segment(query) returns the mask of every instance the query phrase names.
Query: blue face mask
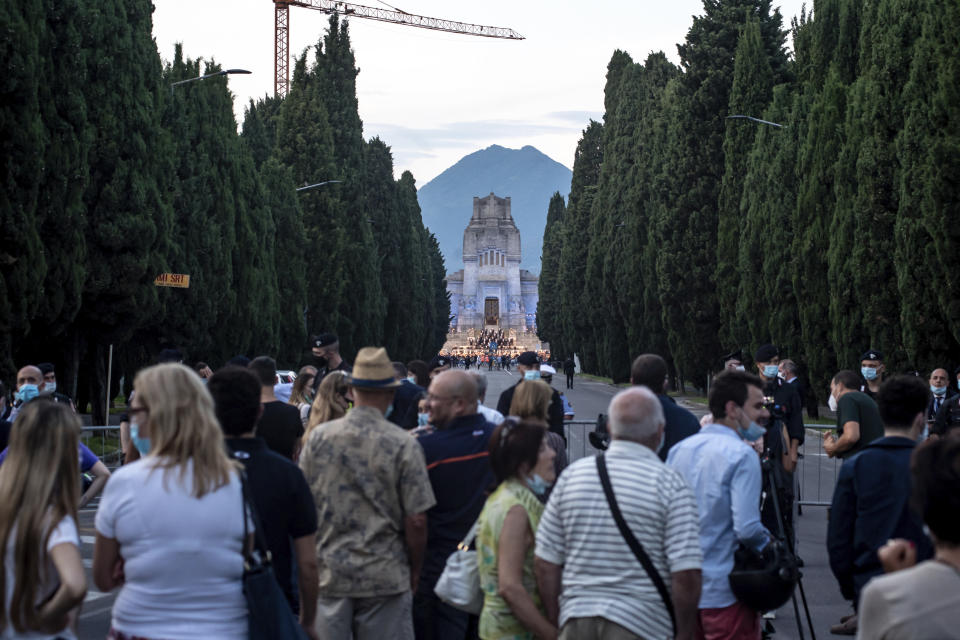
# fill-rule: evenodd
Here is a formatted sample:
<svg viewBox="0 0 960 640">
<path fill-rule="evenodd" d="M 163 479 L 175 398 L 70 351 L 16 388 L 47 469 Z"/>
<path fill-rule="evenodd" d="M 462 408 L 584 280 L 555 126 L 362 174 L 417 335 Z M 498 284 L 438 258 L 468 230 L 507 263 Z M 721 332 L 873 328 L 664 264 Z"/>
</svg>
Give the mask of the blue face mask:
<svg viewBox="0 0 960 640">
<path fill-rule="evenodd" d="M 416 384 L 417 381 L 415 376 L 408 376 L 406 379 L 410 382 L 414 384 Z"/>
<path fill-rule="evenodd" d="M 392 415 L 393 411 L 394 408 L 392 404 L 385 410 L 384 414 L 384 418 L 387 419 Z"/>
<path fill-rule="evenodd" d="M 660 442 L 656 450 L 656 453 L 659 454 L 663 448 L 663 447 L 665 443 L 665 429 L 661 436 Z"/>
<path fill-rule="evenodd" d="M 425 426 L 428 424 L 429 414 L 427 413 L 418 413 L 418 426 Z"/>
<path fill-rule="evenodd" d="M 535 495 L 543 497 L 551 485 L 551 483 L 547 483 L 540 475 L 535 473 L 526 478 L 526 484 Z"/>
<path fill-rule="evenodd" d="M 142 456 L 146 456 L 150 452 L 151 444 L 150 438 L 143 438 L 139 437 L 139 424 L 131 420 L 130 425 L 130 433 L 131 439 L 135 447 L 140 453 Z"/>
<path fill-rule="evenodd" d="M 763 373 L 766 378 L 771 379 L 776 378 L 779 372 L 778 365 L 773 364 L 769 364 L 764 366 Z"/>
<path fill-rule="evenodd" d="M 524 380 L 538 380 L 542 377 L 539 370 L 529 370 L 524 372 Z"/>
<path fill-rule="evenodd" d="M 876 368 L 870 367 L 861 367 L 861 373 L 864 378 L 869 381 L 875 380 L 878 374 Z"/>
<path fill-rule="evenodd" d="M 931 392 L 935 395 L 944 395 L 946 392 L 947 388 L 946 386 L 940 387 L 936 387 L 932 385 L 930 387 Z"/>
<path fill-rule="evenodd" d="M 25 403 L 30 401 L 37 397 L 39 394 L 38 386 L 32 383 L 28 383 L 21 386 L 19 390 L 15 394 L 15 399 L 21 403 Z"/>
<path fill-rule="evenodd" d="M 750 423 L 746 429 L 743 428 L 738 425 L 737 431 L 740 437 L 748 442 L 754 442 L 763 436 L 766 431 L 763 427 L 751 419 Z"/>
</svg>

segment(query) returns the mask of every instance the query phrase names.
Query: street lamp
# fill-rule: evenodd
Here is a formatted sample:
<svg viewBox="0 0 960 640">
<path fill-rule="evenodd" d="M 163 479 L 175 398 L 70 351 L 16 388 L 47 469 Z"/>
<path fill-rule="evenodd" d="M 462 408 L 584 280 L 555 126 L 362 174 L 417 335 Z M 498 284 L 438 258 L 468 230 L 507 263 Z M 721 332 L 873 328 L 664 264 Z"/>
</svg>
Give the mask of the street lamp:
<svg viewBox="0 0 960 640">
<path fill-rule="evenodd" d="M 171 84 L 171 91 L 173 91 L 173 87 L 180 85 L 213 77 L 224 76 L 230 74 L 251 74 L 251 71 L 243 69 L 228 69 L 212 73 L 172 83 Z"/>
<path fill-rule="evenodd" d="M 330 180 L 310 185 L 306 185 L 302 187 L 296 189 L 297 192 L 305 191 L 319 187 L 327 184 L 336 183 L 341 183 L 341 180 Z"/>
<path fill-rule="evenodd" d="M 786 125 L 776 123 L 745 115 L 741 115 L 731 115 L 726 117 L 726 119 L 744 119 L 749 120 L 754 122 L 771 126 L 778 128 L 784 128 Z"/>
</svg>

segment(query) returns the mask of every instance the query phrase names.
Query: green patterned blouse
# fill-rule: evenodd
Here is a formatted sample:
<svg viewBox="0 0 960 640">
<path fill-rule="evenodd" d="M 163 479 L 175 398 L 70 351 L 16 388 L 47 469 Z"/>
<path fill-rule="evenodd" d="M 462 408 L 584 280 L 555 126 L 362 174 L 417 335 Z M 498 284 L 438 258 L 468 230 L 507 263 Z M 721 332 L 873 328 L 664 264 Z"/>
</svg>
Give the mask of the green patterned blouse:
<svg viewBox="0 0 960 640">
<path fill-rule="evenodd" d="M 498 594 L 498 581 L 497 564 L 498 542 L 506 515 L 513 506 L 519 504 L 525 509 L 529 519 L 531 529 L 535 536 L 544 506 L 528 488 L 515 479 L 509 479 L 500 484 L 487 500 L 480 516 L 476 544 L 478 556 L 480 583 L 484 594 L 484 603 L 479 622 L 479 635 L 482 640 L 533 640 L 534 636 L 514 616 L 508 604 Z M 539 609 L 543 610 L 533 571 L 534 549 L 532 545 L 527 551 L 523 566 L 522 583 Z"/>
</svg>

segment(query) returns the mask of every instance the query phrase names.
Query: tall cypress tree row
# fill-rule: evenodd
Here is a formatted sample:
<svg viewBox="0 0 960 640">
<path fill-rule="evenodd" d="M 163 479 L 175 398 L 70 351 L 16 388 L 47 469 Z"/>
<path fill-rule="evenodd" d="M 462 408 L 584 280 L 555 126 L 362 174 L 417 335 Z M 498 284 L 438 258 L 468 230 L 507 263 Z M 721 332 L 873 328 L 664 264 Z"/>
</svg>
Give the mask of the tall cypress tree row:
<svg viewBox="0 0 960 640">
<path fill-rule="evenodd" d="M 565 218 L 560 259 L 559 282 L 563 332 L 562 341 L 564 345 L 580 354 L 581 366 L 588 371 L 595 371 L 596 353 L 592 341 L 582 339 L 588 330 L 585 318 L 579 311 L 582 307 L 583 284 L 585 280 L 587 245 L 585 240 L 589 223 L 593 197 L 599 177 L 599 172 L 603 157 L 602 140 L 604 126 L 592 120 L 584 132 L 576 148 L 571 186 Z"/>
<path fill-rule="evenodd" d="M 616 50 L 609 64 L 605 92 L 605 118 L 603 130 L 603 159 L 600 169 L 597 196 L 592 205 L 590 224 L 584 299 L 591 301 L 587 311 L 597 354 L 597 372 L 618 381 L 629 379 L 630 362 L 624 325 L 619 302 L 620 294 L 617 281 L 616 266 L 624 259 L 628 241 L 627 223 L 636 216 L 634 204 L 626 202 L 633 158 L 634 131 L 638 121 L 639 85 L 643 69 L 624 52 Z"/>
<path fill-rule="evenodd" d="M 540 277 L 538 283 L 538 300 L 536 320 L 539 338 L 550 343 L 552 355 L 564 357 L 571 352 L 562 340 L 561 318 L 562 310 L 559 298 L 559 277 L 565 207 L 564 198 L 559 192 L 555 192 L 549 202 L 543 240 Z"/>
<path fill-rule="evenodd" d="M 903 91 L 904 123 L 897 140 L 900 174 L 898 211 L 896 220 L 894 261 L 901 304 L 903 343 L 910 362 L 924 372 L 960 359 L 960 304 L 957 294 L 960 289 L 960 235 L 955 230 L 960 208 L 960 191 L 955 178 L 960 170 L 960 120 L 955 107 L 960 103 L 960 89 L 956 82 L 960 69 L 956 53 L 960 48 L 960 5 L 925 2 L 921 4 L 922 32 L 914 48 L 908 81 Z"/>
<path fill-rule="evenodd" d="M 0 372 L 8 379 L 16 370 L 10 354 L 13 344 L 27 332 L 41 299 L 42 285 L 47 267 L 45 262 L 35 213 L 36 209 L 41 165 L 38 150 L 44 147 L 45 134 L 38 103 L 38 81 L 43 71 L 39 48 L 44 28 L 42 3 L 38 0 L 4 4 L 0 9 L 0 24 L 5 25 L 4 37 L 0 39 L 0 62 L 3 66 L 0 75 L 0 151 L 3 159 L 0 171 L 0 222 L 5 234 L 4 246 L 0 254 Z"/>
<path fill-rule="evenodd" d="M 86 252 L 84 236 L 84 208 L 83 195 L 88 179 L 87 154 L 91 132 L 87 126 L 87 110 L 82 91 L 86 73 L 86 53 L 81 45 L 79 0 L 46 0 L 44 10 L 46 21 L 40 40 L 42 67 L 38 98 L 41 116 L 46 134 L 36 212 L 47 267 L 42 290 L 43 304 L 38 307 L 28 339 L 20 343 L 20 351 L 29 351 L 34 360 L 41 353 L 49 360 L 60 364 L 60 383 L 64 389 L 72 389 L 74 380 L 67 373 L 65 353 L 74 355 L 77 345 L 75 332 L 68 336 L 66 331 L 80 309 L 82 289 L 86 274 Z"/>
<path fill-rule="evenodd" d="M 849 158 L 856 169 L 851 181 L 844 181 L 843 197 L 838 202 L 837 215 L 855 218 L 855 240 L 852 272 L 863 333 L 870 344 L 884 350 L 888 368 L 902 369 L 909 364 L 901 345 L 900 300 L 895 287 L 877 285 L 895 281 L 894 256 L 894 224 L 898 206 L 895 134 L 903 125 L 901 93 L 907 79 L 913 43 L 919 32 L 917 0 L 882 0 L 868 8 L 870 19 L 865 19 L 861 40 L 861 73 L 852 90 L 846 125 L 848 134 L 844 159 Z"/>
<path fill-rule="evenodd" d="M 402 231 L 396 185 L 393 178 L 393 160 L 390 148 L 378 137 L 366 142 L 364 159 L 365 173 L 363 180 L 366 186 L 364 208 L 369 213 L 377 247 L 375 254 L 378 258 L 377 268 L 380 279 L 381 290 L 385 298 L 384 322 L 380 331 L 383 337 L 381 343 L 393 359 L 409 359 L 412 354 L 400 351 L 402 327 L 400 319 L 404 312 L 410 285 L 407 269 L 411 262 L 411 249 L 402 244 Z"/>
<path fill-rule="evenodd" d="M 656 195 L 663 185 L 662 180 L 667 174 L 664 167 L 669 162 L 665 152 L 666 132 L 663 100 L 667 84 L 679 75 L 679 69 L 667 60 L 662 52 L 649 54 L 644 64 L 644 72 L 640 74 L 639 107 L 639 123 L 635 129 L 627 199 L 635 208 L 626 221 L 627 247 L 626 258 L 619 265 L 618 288 L 622 293 L 622 312 L 626 326 L 629 354 L 633 356 L 646 352 L 657 353 L 666 359 L 673 373 L 673 363 L 662 318 L 656 269 L 659 244 L 656 234 Z"/>
<path fill-rule="evenodd" d="M 771 248 L 762 239 L 758 246 L 745 247 L 741 245 L 757 241 L 756 237 L 743 237 L 746 222 L 742 202 L 745 195 L 744 184 L 748 169 L 748 156 L 757 134 L 757 124 L 739 119 L 726 121 L 726 130 L 722 148 L 725 167 L 720 187 L 718 208 L 716 286 L 719 291 L 737 291 L 742 278 L 750 277 L 741 267 L 738 257 L 742 251 L 769 252 Z M 770 101 L 774 79 L 770 64 L 766 57 L 758 22 L 749 18 L 744 26 L 737 44 L 728 110 L 730 114 L 755 116 L 763 112 Z M 731 296 L 718 296 L 722 335 L 727 344 L 745 345 L 750 337 L 742 318 L 737 317 L 736 309 L 738 298 Z"/>
<path fill-rule="evenodd" d="M 152 4 L 147 0 L 101 0 L 84 4 L 84 48 L 88 50 L 86 82 L 83 88 L 93 137 L 89 155 L 90 178 L 84 196 L 87 218 L 85 230 L 88 270 L 77 324 L 89 346 L 84 372 L 90 374 L 90 394 L 95 398 L 103 397 L 100 387 L 105 379 L 106 345 L 127 341 L 137 326 L 154 316 L 159 308 L 154 279 L 163 266 L 164 243 L 170 231 L 171 211 L 162 191 L 165 142 L 160 120 L 161 63 L 151 33 Z M 99 401 L 94 403 L 96 424 L 104 419 Z"/>
<path fill-rule="evenodd" d="M 330 125 L 338 179 L 343 181 L 334 191 L 338 197 L 330 204 L 338 210 L 334 213 L 344 221 L 343 230 L 349 267 L 345 272 L 347 294 L 340 299 L 340 324 L 336 329 L 343 349 L 349 354 L 364 346 L 382 343 L 385 308 L 370 212 L 365 209 L 364 158 L 364 144 L 356 94 L 356 77 L 359 72 L 351 49 L 347 23 L 334 14 L 331 18 L 322 45 L 317 44 L 315 72 L 320 96 L 325 104 Z"/>
<path fill-rule="evenodd" d="M 306 244 L 306 278 L 314 285 L 307 288 L 306 321 L 309 332 L 337 331 L 341 323 L 340 299 L 348 292 L 345 281 L 346 251 L 345 221 L 334 206 L 336 184 L 331 184 L 297 194 L 303 215 Z M 307 71 L 305 55 L 296 61 L 291 89 L 283 102 L 277 122 L 277 157 L 290 170 L 296 185 L 303 186 L 333 179 L 336 174 L 332 135 L 316 78 Z"/>
<path fill-rule="evenodd" d="M 794 207 L 796 200 L 796 155 L 799 138 L 798 120 L 794 115 L 796 96 L 791 85 L 783 84 L 775 88 L 771 106 L 761 114 L 764 119 L 788 125 L 781 130 L 767 126 L 758 129 L 753 147 L 749 153 L 740 209 L 743 221 L 737 267 L 739 282 L 732 291 L 737 291 L 735 324 L 741 328 L 739 345 L 753 348 L 772 340 L 785 353 L 802 360 L 803 351 L 795 330 L 800 324 L 792 277 L 797 266 L 790 250 L 792 240 L 801 230 L 795 226 Z"/>
<path fill-rule="evenodd" d="M 158 333 L 151 351 L 161 348 L 158 340 L 186 351 L 189 358 L 220 361 L 243 350 L 233 342 L 232 311 L 237 306 L 237 292 L 234 287 L 233 252 L 236 245 L 236 219 L 238 215 L 238 185 L 230 178 L 231 166 L 237 159 L 231 151 L 236 129 L 229 103 L 224 105 L 225 81 L 217 78 L 181 85 L 170 89 L 164 102 L 163 121 L 173 148 L 172 157 L 176 164 L 168 187 L 174 218 L 166 264 L 172 272 L 191 275 L 190 287 L 186 289 L 165 288 L 158 291 L 165 311 L 154 326 Z M 182 46 L 177 44 L 173 59 L 164 71 L 164 85 L 199 76 L 206 71 L 199 60 L 183 59 Z"/>
<path fill-rule="evenodd" d="M 703 15 L 695 17 L 684 44 L 678 46 L 684 73 L 679 82 L 670 120 L 671 141 L 669 154 L 676 159 L 670 170 L 673 175 L 670 194 L 666 198 L 673 215 L 663 219 L 664 258 L 660 264 L 660 283 L 667 288 L 661 293 L 664 302 L 676 307 L 667 324 L 672 335 L 671 348 L 683 377 L 702 387 L 705 382 L 704 354 L 719 354 L 723 348 L 718 337 L 720 321 L 716 283 L 717 205 L 724 160 L 722 144 L 733 78 L 735 51 L 742 27 L 750 16 L 757 20 L 764 51 L 775 77 L 783 77 L 788 59 L 783 47 L 785 38 L 778 9 L 771 13 L 769 0 L 731 0 L 720 2 L 705 2 Z"/>
<path fill-rule="evenodd" d="M 278 362 L 288 363 L 292 366 L 297 363 L 307 338 L 307 331 L 305 313 L 308 281 L 305 233 L 300 205 L 291 171 L 272 156 L 262 164 L 260 174 L 266 200 L 269 204 L 276 235 L 274 247 L 274 260 L 278 285 L 277 292 L 277 348 L 276 355 Z"/>
</svg>

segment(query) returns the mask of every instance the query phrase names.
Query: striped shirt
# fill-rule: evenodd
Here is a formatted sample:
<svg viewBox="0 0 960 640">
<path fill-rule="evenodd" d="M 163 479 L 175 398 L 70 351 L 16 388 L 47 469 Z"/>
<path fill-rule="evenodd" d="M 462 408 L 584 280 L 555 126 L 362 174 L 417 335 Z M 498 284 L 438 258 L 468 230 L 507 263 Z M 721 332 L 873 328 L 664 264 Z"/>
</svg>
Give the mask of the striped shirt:
<svg viewBox="0 0 960 640">
<path fill-rule="evenodd" d="M 672 627 L 668 612 L 654 584 L 621 535 L 602 491 L 595 459 L 591 457 L 578 460 L 566 469 L 553 490 L 536 534 L 536 555 L 547 562 L 563 566 L 559 621 L 561 626 L 569 619 L 598 616 L 616 623 L 645 638 L 672 638 Z M 678 473 L 664 465 L 650 448 L 633 442 L 614 440 L 605 455 L 615 497 L 625 520 L 669 588 L 671 573 L 701 568 L 702 557 L 699 540 L 699 520 L 694 495 Z"/>
</svg>

